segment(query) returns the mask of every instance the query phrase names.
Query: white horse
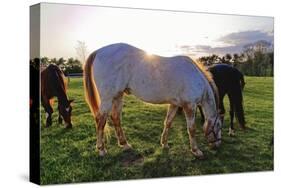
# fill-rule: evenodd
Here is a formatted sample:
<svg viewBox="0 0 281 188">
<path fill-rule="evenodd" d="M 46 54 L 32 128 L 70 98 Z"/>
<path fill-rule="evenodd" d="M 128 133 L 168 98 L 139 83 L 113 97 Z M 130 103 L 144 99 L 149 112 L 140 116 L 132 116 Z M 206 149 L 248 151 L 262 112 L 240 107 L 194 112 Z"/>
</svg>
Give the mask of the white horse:
<svg viewBox="0 0 281 188">
<path fill-rule="evenodd" d="M 169 130 L 177 111 L 178 107 L 182 107 L 185 113 L 191 148 L 191 152 L 197 157 L 202 158 L 203 154 L 197 145 L 195 137 L 195 112 L 198 104 L 201 106 L 205 115 L 205 122 L 203 128 L 206 137 L 209 143 L 213 147 L 218 147 L 221 142 L 221 121 L 218 114 L 216 98 L 216 87 L 211 77 L 196 63 L 186 56 L 164 57 L 153 55 L 149 55 L 144 51 L 130 45 L 122 43 L 118 43 L 103 47 L 92 53 L 85 64 L 84 71 L 84 86 L 86 99 L 97 124 L 97 142 L 96 146 L 101 156 L 105 155 L 106 151 L 104 143 L 104 128 L 108 114 L 112 111 L 111 116 L 115 129 L 119 145 L 126 149 L 130 148 L 125 136 L 121 127 L 120 119 L 122 107 L 122 97 L 124 93 L 129 93 L 146 102 L 156 104 L 169 104 L 168 110 L 164 124 L 164 129 L 161 138 L 161 143 L 164 148 L 168 147 L 167 139 Z"/>
</svg>

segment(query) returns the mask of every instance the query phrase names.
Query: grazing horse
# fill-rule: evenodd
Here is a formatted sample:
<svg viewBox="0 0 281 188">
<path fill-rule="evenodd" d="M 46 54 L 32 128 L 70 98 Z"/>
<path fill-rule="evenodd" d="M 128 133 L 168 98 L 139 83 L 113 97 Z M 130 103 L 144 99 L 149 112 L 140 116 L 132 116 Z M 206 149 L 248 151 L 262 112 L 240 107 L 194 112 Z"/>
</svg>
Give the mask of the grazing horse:
<svg viewBox="0 0 281 188">
<path fill-rule="evenodd" d="M 196 157 L 201 158 L 203 154 L 197 145 L 195 137 L 195 111 L 198 104 L 202 106 L 206 119 L 203 128 L 205 136 L 212 148 L 220 147 L 221 141 L 221 121 L 217 109 L 215 85 L 211 78 L 207 73 L 188 57 L 184 56 L 167 57 L 163 57 L 155 55 L 148 55 L 145 51 L 124 43 L 117 43 L 99 49 L 91 54 L 86 61 L 84 68 L 84 81 L 85 97 L 97 124 L 97 141 L 96 145 L 100 156 L 106 155 L 106 151 L 104 141 L 104 127 L 110 111 L 119 145 L 126 149 L 130 148 L 121 126 L 122 99 L 124 92 L 132 94 L 143 101 L 155 104 L 169 104 L 169 106 L 164 124 L 163 132 L 161 138 L 161 143 L 164 148 L 168 146 L 168 133 L 177 111 L 178 107 L 183 107 L 185 114 L 191 147 L 191 151 Z"/>
<path fill-rule="evenodd" d="M 239 123 L 239 126 L 243 129 L 245 129 L 245 121 L 243 105 L 243 97 L 242 92 L 244 88 L 245 84 L 244 77 L 242 73 L 240 71 L 233 67 L 229 65 L 223 64 L 217 64 L 219 65 L 214 65 L 208 68 L 208 69 L 212 74 L 219 93 L 219 102 L 221 118 L 223 123 L 225 111 L 223 100 L 226 94 L 228 95 L 230 107 L 230 122 L 229 135 L 232 136 L 234 135 L 234 126 L 233 122 L 234 116 L 235 115 Z M 204 120 L 204 116 L 201 109 L 199 107 L 201 114 L 201 115 Z"/>
<path fill-rule="evenodd" d="M 66 124 L 66 128 L 72 128 L 71 117 L 72 108 L 71 104 L 74 100 L 68 100 L 66 93 L 66 89 L 65 85 L 63 72 L 60 70 L 58 66 L 51 64 L 46 68 L 46 69 L 41 72 L 41 101 L 43 106 L 46 113 L 46 127 L 47 127 L 51 126 L 52 122 L 52 118 L 51 118 L 53 111 L 52 104 L 51 100 L 55 97 L 57 97 L 58 101 L 58 107 L 59 115 L 58 120 L 61 125 L 62 121 L 62 117 L 63 118 Z"/>
<path fill-rule="evenodd" d="M 213 74 L 213 78 L 217 86 L 219 93 L 220 98 L 219 101 L 221 109 L 221 113 L 224 117 L 225 110 L 224 106 L 223 101 L 224 96 L 227 94 L 229 99 L 230 105 L 230 130 L 229 134 L 232 135 L 234 134 L 234 128 L 233 124 L 234 114 L 239 122 L 239 126 L 243 129 L 245 129 L 245 121 L 243 103 L 243 97 L 242 92 L 244 88 L 245 84 L 244 77 L 242 73 L 237 69 L 229 65 L 223 64 L 218 64 L 220 65 L 215 65 L 209 68 L 209 71 Z"/>
</svg>

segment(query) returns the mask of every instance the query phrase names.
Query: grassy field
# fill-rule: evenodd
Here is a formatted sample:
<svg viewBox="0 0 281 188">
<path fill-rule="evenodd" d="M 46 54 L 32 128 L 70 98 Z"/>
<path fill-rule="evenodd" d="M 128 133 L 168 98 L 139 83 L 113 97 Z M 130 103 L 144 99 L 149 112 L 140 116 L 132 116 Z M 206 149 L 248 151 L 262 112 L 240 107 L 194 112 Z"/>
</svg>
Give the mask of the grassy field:
<svg viewBox="0 0 281 188">
<path fill-rule="evenodd" d="M 74 127 L 70 130 L 66 130 L 57 123 L 57 107 L 53 116 L 53 125 L 49 128 L 41 127 L 41 184 L 48 184 L 93 181 L 117 180 L 147 178 L 225 173 L 230 173 L 273 170 L 273 149 L 270 145 L 273 132 L 273 78 L 257 77 L 247 77 L 244 95 L 244 102 L 247 126 L 250 128 L 244 132 L 237 129 L 235 137 L 228 137 L 229 117 L 227 113 L 224 127 L 222 144 L 219 150 L 215 151 L 209 149 L 202 132 L 202 128 L 198 115 L 197 120 L 197 138 L 199 146 L 206 156 L 204 160 L 195 159 L 190 152 L 189 141 L 184 116 L 179 113 L 176 117 L 169 135 L 170 150 L 163 150 L 160 145 L 160 139 L 167 107 L 166 105 L 153 105 L 144 103 L 133 96 L 125 96 L 122 118 L 123 128 L 129 142 L 133 147 L 132 151 L 123 151 L 117 145 L 114 129 L 109 121 L 109 135 L 106 143 L 108 155 L 103 158 L 99 157 L 95 148 L 96 136 L 94 120 L 84 99 L 83 87 L 81 78 L 71 78 L 68 93 L 69 99 L 74 99 L 72 120 Z M 225 103 L 228 112 L 228 102 L 227 97 Z M 45 126 L 45 119 L 42 114 L 42 122 Z"/>
</svg>

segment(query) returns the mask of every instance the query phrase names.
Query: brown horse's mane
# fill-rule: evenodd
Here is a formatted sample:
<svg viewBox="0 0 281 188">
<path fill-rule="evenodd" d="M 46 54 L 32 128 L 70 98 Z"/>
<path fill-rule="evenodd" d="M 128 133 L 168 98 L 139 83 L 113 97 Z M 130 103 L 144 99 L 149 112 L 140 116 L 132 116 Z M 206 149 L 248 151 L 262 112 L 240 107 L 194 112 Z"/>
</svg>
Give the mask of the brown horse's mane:
<svg viewBox="0 0 281 188">
<path fill-rule="evenodd" d="M 62 84 L 62 88 L 65 93 L 66 93 L 68 83 L 64 74 L 58 66 L 54 66 L 53 68 L 56 72 L 58 75 L 57 75 L 59 80 L 60 80 Z"/>
<path fill-rule="evenodd" d="M 64 87 L 64 91 L 66 92 L 68 88 L 68 81 L 66 77 L 62 71 L 60 73 L 62 81 L 64 84 L 63 83 Z"/>
<path fill-rule="evenodd" d="M 215 83 L 212 75 L 211 72 L 209 72 L 205 66 L 198 62 L 194 61 L 191 58 L 192 63 L 198 68 L 208 81 L 208 82 L 210 85 L 214 94 L 215 98 L 216 105 L 217 111 L 219 108 L 219 95 L 217 87 Z"/>
</svg>

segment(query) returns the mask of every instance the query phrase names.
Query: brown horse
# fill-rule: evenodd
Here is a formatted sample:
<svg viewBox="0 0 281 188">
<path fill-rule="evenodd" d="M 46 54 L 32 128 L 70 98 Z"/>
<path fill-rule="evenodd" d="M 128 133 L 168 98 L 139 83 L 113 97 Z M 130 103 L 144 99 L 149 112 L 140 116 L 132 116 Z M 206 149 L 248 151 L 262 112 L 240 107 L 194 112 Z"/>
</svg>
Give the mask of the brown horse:
<svg viewBox="0 0 281 188">
<path fill-rule="evenodd" d="M 43 106 L 46 113 L 46 127 L 47 127 L 51 126 L 52 122 L 52 118 L 51 118 L 53 111 L 52 104 L 51 100 L 55 97 L 57 97 L 58 101 L 58 106 L 59 116 L 58 121 L 61 125 L 62 121 L 62 117 L 63 118 L 66 124 L 66 128 L 70 128 L 72 127 L 71 118 L 71 114 L 72 108 L 71 104 L 74 100 L 68 100 L 66 93 L 66 88 L 64 80 L 64 75 L 62 71 L 60 70 L 58 66 L 51 64 L 46 69 L 41 72 L 41 98 L 42 106 Z"/>
</svg>

